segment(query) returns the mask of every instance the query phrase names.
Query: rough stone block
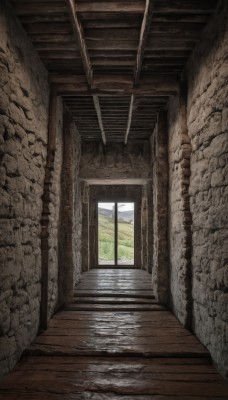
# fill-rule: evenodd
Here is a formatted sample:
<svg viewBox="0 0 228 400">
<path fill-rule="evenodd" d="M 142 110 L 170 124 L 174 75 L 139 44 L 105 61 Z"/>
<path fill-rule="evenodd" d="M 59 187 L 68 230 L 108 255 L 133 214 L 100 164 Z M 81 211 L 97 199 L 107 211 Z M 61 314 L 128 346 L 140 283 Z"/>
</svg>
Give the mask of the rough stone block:
<svg viewBox="0 0 228 400">
<path fill-rule="evenodd" d="M 5 154 L 3 158 L 3 159 L 2 163 L 6 170 L 7 175 L 18 175 L 18 164 L 16 158 L 8 154 Z"/>
</svg>

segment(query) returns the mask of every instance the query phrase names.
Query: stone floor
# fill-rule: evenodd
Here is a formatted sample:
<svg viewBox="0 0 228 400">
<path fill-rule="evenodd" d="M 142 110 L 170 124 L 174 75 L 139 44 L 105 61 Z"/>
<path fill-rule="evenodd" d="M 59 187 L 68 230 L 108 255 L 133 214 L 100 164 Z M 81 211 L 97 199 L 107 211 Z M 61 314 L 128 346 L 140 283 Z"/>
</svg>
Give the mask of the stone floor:
<svg viewBox="0 0 228 400">
<path fill-rule="evenodd" d="M 228 399 L 228 385 L 213 367 L 208 352 L 196 338 L 180 324 L 168 309 L 156 304 L 151 290 L 150 277 L 145 271 L 117 269 L 100 269 L 85 273 L 75 292 L 74 301 L 58 312 L 51 321 L 49 329 L 37 337 L 13 372 L 6 377 L 0 385 L 0 399 L 9 400 L 72 400 L 76 399 L 111 400 L 144 400 L 148 399 L 163 400 L 219 400 Z"/>
</svg>

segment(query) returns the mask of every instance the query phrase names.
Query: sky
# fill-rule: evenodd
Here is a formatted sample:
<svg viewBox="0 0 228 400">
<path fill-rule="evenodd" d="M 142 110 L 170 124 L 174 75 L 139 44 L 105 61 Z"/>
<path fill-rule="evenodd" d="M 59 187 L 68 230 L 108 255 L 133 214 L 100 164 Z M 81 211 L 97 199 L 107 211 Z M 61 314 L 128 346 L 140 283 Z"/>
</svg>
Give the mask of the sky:
<svg viewBox="0 0 228 400">
<path fill-rule="evenodd" d="M 119 210 L 124 211 L 130 211 L 134 210 L 134 203 L 118 203 L 118 206 Z M 115 203 L 104 203 L 99 202 L 98 205 L 99 208 L 102 208 L 111 210 L 113 208 L 114 204 Z"/>
</svg>

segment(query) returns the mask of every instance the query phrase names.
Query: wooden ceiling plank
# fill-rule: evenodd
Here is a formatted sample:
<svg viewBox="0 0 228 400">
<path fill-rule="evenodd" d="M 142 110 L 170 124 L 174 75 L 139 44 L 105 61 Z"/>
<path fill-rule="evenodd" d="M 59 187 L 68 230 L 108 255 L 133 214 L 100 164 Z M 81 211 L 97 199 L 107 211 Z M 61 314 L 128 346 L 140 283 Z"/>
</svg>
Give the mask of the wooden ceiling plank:
<svg viewBox="0 0 228 400">
<path fill-rule="evenodd" d="M 92 28 L 88 28 L 84 31 L 84 35 L 87 40 L 103 40 L 105 37 L 109 40 L 119 40 L 124 41 L 131 40 L 138 40 L 140 30 L 138 27 L 134 27 L 130 26 L 126 28 L 115 28 L 105 27 L 101 29 L 100 26 Z M 164 23 L 157 23 L 153 21 L 153 24 L 150 30 L 150 33 L 160 35 L 173 34 L 189 36 L 194 35 L 201 33 L 203 28 L 206 25 L 203 23 L 199 24 L 191 23 L 168 22 Z M 64 22 L 58 22 L 49 21 L 45 22 L 40 22 L 34 23 L 28 22 L 23 24 L 26 31 L 30 34 L 38 34 L 43 33 L 50 34 L 61 33 L 65 34 L 70 32 L 71 34 L 72 28 L 68 21 Z M 145 24 L 145 19 L 143 19 L 143 23 Z M 146 26 L 142 24 L 142 27 Z"/>
<path fill-rule="evenodd" d="M 148 38 L 148 42 L 146 48 L 148 54 L 154 51 L 187 51 L 191 52 L 196 44 L 196 38 L 190 38 L 180 37 L 180 35 L 175 35 L 175 37 L 171 37 L 167 33 L 167 37 L 161 37 L 161 35 L 153 34 L 153 41 Z M 74 49 L 79 50 L 73 35 L 67 34 L 44 34 L 30 34 L 33 44 L 38 51 L 45 50 L 64 49 Z M 87 48 L 90 52 L 91 55 L 103 53 L 103 57 L 108 56 L 110 52 L 114 52 L 117 54 L 124 54 L 125 51 L 130 56 L 134 55 L 134 52 L 137 51 L 138 45 L 137 41 L 112 41 L 103 39 L 105 40 L 94 41 L 90 40 L 87 41 Z"/>
<path fill-rule="evenodd" d="M 99 97 L 97 95 L 93 95 L 93 99 L 95 108 L 97 115 L 99 125 L 102 137 L 102 139 L 105 146 L 106 144 L 106 137 L 103 124 L 101 112 L 99 100 Z"/>
<path fill-rule="evenodd" d="M 82 1 L 78 3 L 77 10 L 80 13 L 96 13 L 98 18 L 99 13 L 115 13 L 119 14 L 122 13 L 137 14 L 144 13 L 145 7 L 145 0 L 131 1 L 110 0 L 108 1 L 97 1 Z M 163 0 L 159 0 L 156 5 L 156 12 L 164 14 L 165 13 L 182 14 L 186 13 L 195 14 L 208 14 L 213 10 L 214 6 L 214 0 L 169 0 L 171 1 Z"/>
<path fill-rule="evenodd" d="M 140 35 L 139 44 L 137 52 L 135 70 L 134 68 L 134 73 L 135 85 L 137 85 L 139 81 L 141 69 L 143 61 L 144 52 L 146 44 L 147 37 L 149 32 L 152 15 L 154 8 L 154 0 L 146 0 L 145 10 L 141 28 Z"/>
<path fill-rule="evenodd" d="M 65 0 L 68 6 L 69 14 L 73 30 L 78 43 L 79 48 L 81 55 L 84 68 L 88 84 L 91 86 L 92 85 L 93 75 L 93 71 L 90 60 L 86 44 L 83 28 L 77 16 L 76 12 L 76 8 L 74 0 Z"/>
<path fill-rule="evenodd" d="M 134 96 L 132 93 L 131 97 L 128 116 L 127 128 L 124 140 L 124 144 L 126 145 L 128 140 L 128 136 L 130 131 L 132 118 L 134 102 Z"/>
<path fill-rule="evenodd" d="M 133 14 L 140 14 L 144 13 L 145 5 L 145 0 L 131 1 L 122 1 L 110 0 L 108 1 L 87 1 L 77 2 L 76 11 L 80 13 L 94 14 L 94 17 L 98 18 L 100 13 L 112 13 L 118 15 L 122 13 Z M 156 6 L 156 13 L 166 14 L 168 13 L 177 14 L 209 14 L 213 11 L 215 0 L 174 0 L 167 2 L 167 0 L 160 0 Z M 59 14 L 66 11 L 65 3 L 54 1 L 53 2 L 47 1 L 30 1 L 10 0 L 15 10 L 18 15 L 35 15 L 52 13 L 55 14 Z"/>
<path fill-rule="evenodd" d="M 143 13 L 144 9 L 144 0 L 132 1 L 114 1 L 110 0 L 108 1 L 87 1 L 79 2 L 77 6 L 77 11 L 81 13 L 98 13 L 98 14 L 102 12 L 107 13 L 107 12 L 116 13 Z"/>
</svg>

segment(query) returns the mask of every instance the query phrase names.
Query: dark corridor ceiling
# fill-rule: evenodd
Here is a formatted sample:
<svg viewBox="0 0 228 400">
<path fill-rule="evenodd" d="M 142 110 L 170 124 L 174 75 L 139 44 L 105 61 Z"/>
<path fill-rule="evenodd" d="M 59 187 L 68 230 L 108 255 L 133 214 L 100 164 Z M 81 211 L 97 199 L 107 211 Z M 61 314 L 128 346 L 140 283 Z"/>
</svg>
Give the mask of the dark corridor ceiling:
<svg viewBox="0 0 228 400">
<path fill-rule="evenodd" d="M 71 111 L 83 140 L 90 141 L 103 139 L 103 142 L 125 142 L 133 140 L 144 140 L 149 138 L 155 126 L 158 111 L 166 106 L 169 96 L 176 93 L 181 73 L 188 58 L 199 40 L 205 25 L 216 7 L 217 1 L 211 0 L 133 0 L 129 1 L 47 0 L 11 0 L 14 11 L 31 39 L 50 75 L 52 85 L 64 99 L 65 103 Z"/>
</svg>

